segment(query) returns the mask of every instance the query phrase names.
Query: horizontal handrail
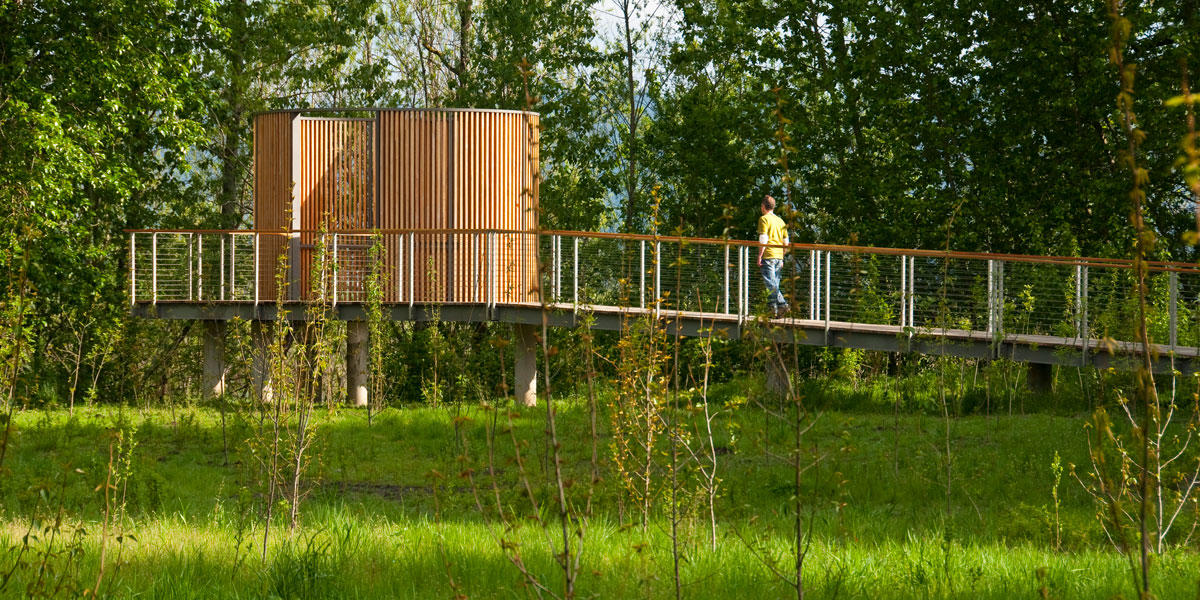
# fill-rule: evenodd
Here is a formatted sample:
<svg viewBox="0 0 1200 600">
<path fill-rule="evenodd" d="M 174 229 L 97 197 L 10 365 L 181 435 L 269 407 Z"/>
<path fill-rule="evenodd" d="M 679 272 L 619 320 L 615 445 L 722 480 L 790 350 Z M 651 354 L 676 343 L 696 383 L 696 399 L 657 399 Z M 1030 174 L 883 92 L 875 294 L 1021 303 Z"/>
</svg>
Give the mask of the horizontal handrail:
<svg viewBox="0 0 1200 600">
<path fill-rule="evenodd" d="M 1067 266 L 1097 266 L 1128 269 L 1134 267 L 1135 260 L 1119 258 L 1047 255 L 1035 255 L 970 251 L 914 249 L 874 246 L 860 246 L 841 244 L 795 243 L 787 245 L 777 244 L 762 244 L 755 240 L 691 237 L 683 236 L 563 230 L 463 228 L 424 228 L 390 229 L 344 229 L 334 230 L 288 229 L 269 230 L 253 229 L 126 229 L 124 233 L 202 234 L 287 236 L 308 234 L 377 235 L 417 234 L 422 235 L 453 234 L 530 234 L 562 237 L 711 245 L 738 247 L 760 247 L 869 254 L 878 255 L 973 260 L 994 260 Z M 1157 272 L 1200 272 L 1200 264 L 1176 261 L 1144 261 L 1149 270 Z"/>
</svg>

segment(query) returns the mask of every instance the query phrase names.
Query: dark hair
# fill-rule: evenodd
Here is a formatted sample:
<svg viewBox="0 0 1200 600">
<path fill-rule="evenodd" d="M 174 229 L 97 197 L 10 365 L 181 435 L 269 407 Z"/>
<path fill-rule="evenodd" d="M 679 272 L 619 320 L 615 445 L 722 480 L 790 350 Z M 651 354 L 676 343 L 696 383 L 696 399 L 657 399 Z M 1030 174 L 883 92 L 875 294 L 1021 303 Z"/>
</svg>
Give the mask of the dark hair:
<svg viewBox="0 0 1200 600">
<path fill-rule="evenodd" d="M 762 201 L 762 206 L 765 210 L 770 211 L 774 210 L 776 206 L 776 202 L 774 198 L 770 195 L 766 195 Z"/>
</svg>

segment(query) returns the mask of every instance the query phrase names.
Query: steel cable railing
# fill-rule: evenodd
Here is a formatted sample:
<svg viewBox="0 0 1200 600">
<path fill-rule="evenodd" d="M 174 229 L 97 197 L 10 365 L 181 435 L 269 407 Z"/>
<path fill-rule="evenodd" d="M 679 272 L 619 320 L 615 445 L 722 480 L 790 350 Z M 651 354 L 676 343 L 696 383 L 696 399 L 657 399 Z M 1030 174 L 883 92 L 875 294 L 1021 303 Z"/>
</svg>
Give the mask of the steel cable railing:
<svg viewBox="0 0 1200 600">
<path fill-rule="evenodd" d="M 372 247 L 378 244 L 383 302 L 395 304 L 539 304 L 543 299 L 557 309 L 584 310 L 594 307 L 699 312 L 740 320 L 766 312 L 766 290 L 756 262 L 758 245 L 742 241 L 559 232 L 417 230 L 366 232 L 131 231 L 130 295 L 132 303 L 273 303 L 282 285 L 285 300 L 304 301 L 310 297 L 313 262 L 325 257 L 333 274 L 331 301 L 356 304 L 367 300 L 366 280 L 372 269 Z M 788 319 L 844 327 L 851 325 L 893 327 L 898 334 L 936 334 L 940 330 L 961 330 L 989 336 L 1046 336 L 1093 345 L 1103 339 L 1134 341 L 1137 310 L 1130 262 L 1119 260 L 954 253 L 834 246 L 795 245 L 784 262 L 782 291 L 792 305 Z M 1200 269 L 1192 265 L 1152 263 L 1147 285 L 1148 324 L 1152 340 L 1166 347 L 1191 348 L 1200 345 Z"/>
</svg>

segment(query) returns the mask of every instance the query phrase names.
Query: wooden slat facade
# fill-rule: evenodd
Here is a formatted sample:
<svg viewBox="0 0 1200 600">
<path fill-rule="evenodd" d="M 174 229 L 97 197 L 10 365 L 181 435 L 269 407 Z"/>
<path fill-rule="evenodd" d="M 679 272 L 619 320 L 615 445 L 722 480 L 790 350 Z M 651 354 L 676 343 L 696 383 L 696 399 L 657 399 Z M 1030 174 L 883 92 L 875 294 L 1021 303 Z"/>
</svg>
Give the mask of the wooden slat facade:
<svg viewBox="0 0 1200 600">
<path fill-rule="evenodd" d="M 375 213 L 374 162 L 374 119 L 341 119 L 297 117 L 295 128 L 299 138 L 299 167 L 295 173 L 296 189 L 293 206 L 298 206 L 300 213 L 300 262 L 299 283 L 303 298 L 313 290 L 312 269 L 320 231 L 360 230 L 378 227 Z M 359 238 L 350 238 L 345 245 L 339 241 L 338 256 L 339 269 L 350 267 L 354 271 L 339 273 L 339 280 L 360 291 L 367 273 L 361 267 L 367 263 L 367 246 Z M 332 261 L 332 238 L 326 238 L 327 260 Z"/>
<path fill-rule="evenodd" d="M 255 229 L 280 232 L 290 229 L 291 200 L 293 193 L 291 172 L 292 150 L 292 122 L 294 115 L 286 113 L 272 113 L 258 116 L 254 122 L 254 163 L 255 185 L 254 218 Z M 275 301 L 277 293 L 276 269 L 287 247 L 286 240 L 283 236 L 268 235 L 259 237 L 259 267 L 256 275 L 260 292 L 260 301 Z"/>
<path fill-rule="evenodd" d="M 494 302 L 537 302 L 536 279 L 538 189 L 538 115 L 531 113 L 498 111 L 383 109 L 366 119 L 303 117 L 297 111 L 259 115 L 255 122 L 256 193 L 255 228 L 301 230 L 293 239 L 292 259 L 298 267 L 291 280 L 306 296 L 311 287 L 310 275 L 317 230 L 492 229 L 531 231 L 527 234 L 468 235 L 418 234 L 412 242 L 385 235 L 385 272 L 389 274 L 384 300 L 388 302 L 486 302 L 488 287 L 495 291 Z M 339 297 L 360 295 L 366 272 L 368 245 L 361 235 L 339 240 Z M 277 239 L 261 247 L 260 283 L 273 278 L 275 260 L 264 260 L 284 250 L 287 242 Z M 488 253 L 492 254 L 492 272 L 486 273 Z"/>
</svg>

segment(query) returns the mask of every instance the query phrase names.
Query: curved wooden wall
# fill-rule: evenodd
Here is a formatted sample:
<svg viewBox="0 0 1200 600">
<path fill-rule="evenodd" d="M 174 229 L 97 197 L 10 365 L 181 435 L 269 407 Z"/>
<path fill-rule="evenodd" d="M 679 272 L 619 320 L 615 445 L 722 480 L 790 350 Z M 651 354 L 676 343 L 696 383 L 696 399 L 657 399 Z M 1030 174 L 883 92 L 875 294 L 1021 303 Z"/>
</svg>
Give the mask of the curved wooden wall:
<svg viewBox="0 0 1200 600">
<path fill-rule="evenodd" d="M 256 116 L 254 123 L 253 141 L 255 186 L 254 228 L 265 231 L 283 231 L 291 228 L 290 214 L 293 191 L 291 172 L 292 148 L 292 123 L 294 115 L 287 113 L 272 113 Z M 259 236 L 259 267 L 256 275 L 261 300 L 274 301 L 277 295 L 276 268 L 286 249 L 286 240 L 281 236 Z"/>
<path fill-rule="evenodd" d="M 378 109 L 370 119 L 310 118 L 295 111 L 258 115 L 255 122 L 256 193 L 255 224 L 259 230 L 287 228 L 306 232 L 276 246 L 264 244 L 260 253 L 259 281 L 273 280 L 275 257 L 288 245 L 293 269 L 292 291 L 308 292 L 315 230 L 380 229 L 497 229 L 533 232 L 537 226 L 538 114 L 510 111 L 464 110 Z M 408 262 L 414 259 L 412 287 L 415 302 L 487 302 L 487 287 L 494 289 L 496 303 L 537 302 L 536 235 L 509 233 L 491 235 L 420 234 L 402 249 L 397 235 L 385 236 L 387 272 L 403 279 L 401 286 L 389 281 L 385 302 L 409 301 Z M 344 245 L 339 237 L 339 290 L 358 290 L 365 275 L 344 265 L 367 265 L 367 241 Z M 490 253 L 492 270 L 486 273 Z"/>
<path fill-rule="evenodd" d="M 295 185 L 293 210 L 298 206 L 300 211 L 299 260 L 301 267 L 298 279 L 300 290 L 307 292 L 313 289 L 311 265 L 316 251 L 318 231 L 361 230 L 374 228 L 377 221 L 374 182 L 374 119 L 317 118 L 300 116 L 293 123 L 293 131 L 298 140 L 298 161 L 292 174 Z M 365 268 L 370 243 L 368 238 L 352 237 L 338 243 L 339 293 L 344 290 L 352 297 L 361 292 L 368 272 Z"/>
</svg>

